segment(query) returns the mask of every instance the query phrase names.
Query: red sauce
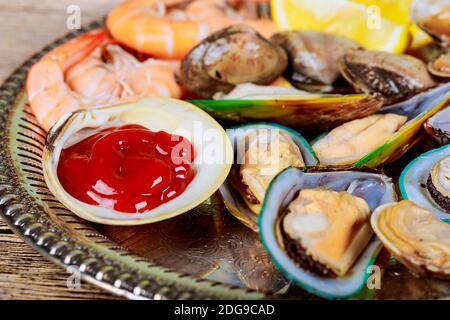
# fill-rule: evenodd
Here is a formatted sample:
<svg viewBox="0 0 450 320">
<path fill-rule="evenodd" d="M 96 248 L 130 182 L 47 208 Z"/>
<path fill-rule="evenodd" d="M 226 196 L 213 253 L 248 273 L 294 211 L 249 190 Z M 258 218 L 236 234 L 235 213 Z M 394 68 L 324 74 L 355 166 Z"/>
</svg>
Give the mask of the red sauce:
<svg viewBox="0 0 450 320">
<path fill-rule="evenodd" d="M 112 209 L 126 213 L 140 213 L 154 208 L 173 199 L 182 193 L 195 176 L 195 171 L 192 165 L 194 158 L 194 152 L 192 144 L 185 138 L 160 131 L 153 132 L 146 128 L 139 125 L 125 125 L 120 127 L 109 128 L 85 139 L 67 148 L 62 151 L 57 171 L 60 182 L 66 191 L 75 198 L 86 203 Z"/>
</svg>

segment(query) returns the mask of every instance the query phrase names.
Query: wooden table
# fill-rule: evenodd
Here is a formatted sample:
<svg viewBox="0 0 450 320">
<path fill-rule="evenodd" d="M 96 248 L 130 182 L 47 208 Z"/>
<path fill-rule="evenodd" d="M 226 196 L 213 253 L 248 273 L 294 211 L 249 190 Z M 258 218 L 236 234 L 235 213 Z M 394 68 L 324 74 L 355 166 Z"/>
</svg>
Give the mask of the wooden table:
<svg viewBox="0 0 450 320">
<path fill-rule="evenodd" d="M 66 21 L 69 15 L 67 11 L 69 6 L 76 5 L 80 7 L 82 26 L 105 15 L 119 0 L 20 0 L 16 1 L 0 0 L 0 83 L 23 61 L 50 42 L 68 32 Z M 26 244 L 3 223 L 0 217 L 0 299 L 106 299 L 117 298 L 113 295 L 105 292 L 87 283 L 82 283 L 80 289 L 69 289 L 66 284 L 69 274 L 61 268 L 48 261 Z"/>
</svg>

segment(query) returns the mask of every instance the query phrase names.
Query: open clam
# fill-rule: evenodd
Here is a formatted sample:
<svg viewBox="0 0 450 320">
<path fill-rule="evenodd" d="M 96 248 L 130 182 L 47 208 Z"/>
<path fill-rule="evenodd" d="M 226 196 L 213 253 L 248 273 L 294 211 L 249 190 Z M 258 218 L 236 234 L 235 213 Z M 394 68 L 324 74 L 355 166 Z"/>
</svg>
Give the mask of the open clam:
<svg viewBox="0 0 450 320">
<path fill-rule="evenodd" d="M 446 107 L 446 108 L 437 113 L 432 117 L 428 119 L 424 126 L 424 127 L 428 134 L 432 137 L 439 143 L 443 145 L 450 143 L 450 107 Z"/>
<path fill-rule="evenodd" d="M 321 164 L 336 165 L 352 164 L 358 167 L 366 166 L 375 167 L 395 161 L 405 153 L 421 139 L 420 131 L 424 122 L 446 106 L 450 100 L 450 83 L 448 83 L 417 95 L 410 99 L 390 106 L 383 107 L 378 114 L 369 116 L 365 118 L 354 120 L 334 129 L 327 134 L 319 137 L 312 144 Z"/>
<path fill-rule="evenodd" d="M 236 127 L 226 131 L 233 145 L 236 158 L 229 176 L 219 190 L 226 206 L 231 213 L 252 230 L 257 231 L 257 218 L 268 186 L 275 175 L 287 167 L 294 166 L 300 167 L 317 164 L 317 160 L 310 146 L 302 136 L 293 130 L 276 124 L 261 123 Z"/>
<path fill-rule="evenodd" d="M 43 156 L 43 166 L 45 179 L 50 190 L 65 206 L 82 218 L 98 223 L 116 225 L 135 225 L 154 222 L 170 218 L 188 211 L 207 199 L 216 191 L 228 175 L 232 160 L 232 150 L 230 142 L 223 128 L 205 112 L 186 102 L 173 99 L 159 98 L 148 98 L 129 103 L 89 110 L 81 110 L 59 120 L 49 133 Z M 95 205 L 80 200 L 67 190 L 62 182 L 65 177 L 60 175 L 59 166 L 63 152 L 98 133 L 113 128 L 128 125 L 136 125 L 157 134 L 162 132 L 190 140 L 193 147 L 193 160 L 192 165 L 195 175 L 183 192 L 150 210 L 146 210 L 126 213 L 117 211 L 113 201 L 107 199 L 117 191 L 108 184 L 110 180 L 98 180 L 90 192 L 100 199 Z M 121 161 L 112 165 L 113 178 L 127 179 L 125 164 Z M 129 160 L 128 145 L 122 140 L 117 142 L 120 150 L 125 143 L 123 151 L 115 151 L 122 154 L 123 161 Z M 133 178 L 142 178 L 142 168 L 132 166 Z M 135 155 L 138 163 L 149 163 L 142 160 L 146 151 L 139 149 Z M 159 143 L 153 147 L 162 154 L 170 156 Z M 149 180 L 147 185 L 153 186 L 162 182 L 160 178 L 153 180 Z M 105 170 L 106 162 L 101 162 L 100 170 Z M 178 166 L 174 172 L 178 172 Z M 205 139 L 206 134 L 209 138 Z"/>
<path fill-rule="evenodd" d="M 428 210 L 419 206 L 410 200 L 405 200 L 398 203 L 392 203 L 381 206 L 372 214 L 371 223 L 374 231 L 388 250 L 412 272 L 415 276 L 434 276 L 439 278 L 450 279 L 450 225 L 440 221 Z"/>
<path fill-rule="evenodd" d="M 280 173 L 272 182 L 267 193 L 259 218 L 260 238 L 278 268 L 290 279 L 308 291 L 325 298 L 347 298 L 356 296 L 364 287 L 368 275 L 367 268 L 374 263 L 375 258 L 381 248 L 379 240 L 372 236 L 369 220 L 370 214 L 379 206 L 388 203 L 395 202 L 397 198 L 394 185 L 389 177 L 380 174 L 358 171 L 341 171 L 331 168 L 318 170 L 311 168 L 305 170 L 290 168 Z"/>
<path fill-rule="evenodd" d="M 450 176 L 450 144 L 442 147 L 425 153 L 414 160 L 404 169 L 400 177 L 399 182 L 400 190 L 404 199 L 408 199 L 413 201 L 418 205 L 428 210 L 445 222 L 450 223 L 450 186 L 449 182 Z"/>
</svg>

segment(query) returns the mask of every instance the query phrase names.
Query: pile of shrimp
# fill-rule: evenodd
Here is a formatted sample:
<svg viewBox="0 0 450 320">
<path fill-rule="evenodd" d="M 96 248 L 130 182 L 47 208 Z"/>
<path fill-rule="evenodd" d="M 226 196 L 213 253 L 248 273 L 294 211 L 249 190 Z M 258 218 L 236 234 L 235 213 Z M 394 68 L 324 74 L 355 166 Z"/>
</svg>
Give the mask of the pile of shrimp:
<svg viewBox="0 0 450 320">
<path fill-rule="evenodd" d="M 128 0 L 111 11 L 106 20 L 106 29 L 95 30 L 72 40 L 54 49 L 47 54 L 30 69 L 26 83 L 26 90 L 30 107 L 43 129 L 48 131 L 57 120 L 67 113 L 82 109 L 89 109 L 121 102 L 131 98 L 150 96 L 181 97 L 184 91 L 176 81 L 176 73 L 179 68 L 180 61 L 193 47 L 210 34 L 218 30 L 236 23 L 249 24 L 262 34 L 268 36 L 276 31 L 272 22 L 267 19 L 258 19 L 245 4 L 255 5 L 256 1 L 232 0 Z M 136 58 L 134 51 L 141 56 L 146 56 L 144 60 Z M 238 11 L 231 6 L 239 6 L 243 9 Z"/>
</svg>

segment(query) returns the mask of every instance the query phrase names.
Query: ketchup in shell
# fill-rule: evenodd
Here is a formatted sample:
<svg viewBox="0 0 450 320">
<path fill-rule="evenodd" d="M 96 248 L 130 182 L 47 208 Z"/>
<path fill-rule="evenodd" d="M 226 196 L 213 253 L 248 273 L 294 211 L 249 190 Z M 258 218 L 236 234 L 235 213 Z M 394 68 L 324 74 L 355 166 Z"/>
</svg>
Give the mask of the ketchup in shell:
<svg viewBox="0 0 450 320">
<path fill-rule="evenodd" d="M 195 170 L 192 164 L 194 157 L 193 145 L 186 138 L 161 131 L 154 132 L 140 125 L 125 125 L 120 127 L 108 128 L 81 141 L 65 149 L 61 153 L 57 171 L 58 177 L 63 187 L 70 195 L 83 202 L 126 213 L 141 213 L 154 208 L 179 196 L 186 188 L 195 176 Z"/>
</svg>

